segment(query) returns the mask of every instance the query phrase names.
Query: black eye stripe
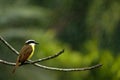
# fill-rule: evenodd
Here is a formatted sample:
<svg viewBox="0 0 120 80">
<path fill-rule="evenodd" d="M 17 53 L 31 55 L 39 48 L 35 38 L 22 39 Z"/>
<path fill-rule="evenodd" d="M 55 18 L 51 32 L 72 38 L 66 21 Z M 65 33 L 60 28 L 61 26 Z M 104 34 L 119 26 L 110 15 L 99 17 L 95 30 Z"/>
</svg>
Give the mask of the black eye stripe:
<svg viewBox="0 0 120 80">
<path fill-rule="evenodd" d="M 28 44 L 31 43 L 36 43 L 33 41 L 29 41 Z"/>
</svg>

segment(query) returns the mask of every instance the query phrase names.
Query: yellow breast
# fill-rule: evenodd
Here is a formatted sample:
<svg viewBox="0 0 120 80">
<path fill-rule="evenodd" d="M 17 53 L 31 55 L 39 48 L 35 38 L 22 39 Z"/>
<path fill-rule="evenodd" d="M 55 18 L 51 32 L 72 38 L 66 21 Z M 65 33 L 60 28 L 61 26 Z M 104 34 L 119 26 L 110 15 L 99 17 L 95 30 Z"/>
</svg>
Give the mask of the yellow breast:
<svg viewBox="0 0 120 80">
<path fill-rule="evenodd" d="M 29 59 L 33 56 L 35 48 L 35 44 L 32 43 L 28 45 L 31 45 L 32 49 L 32 52 L 28 58 Z"/>
</svg>

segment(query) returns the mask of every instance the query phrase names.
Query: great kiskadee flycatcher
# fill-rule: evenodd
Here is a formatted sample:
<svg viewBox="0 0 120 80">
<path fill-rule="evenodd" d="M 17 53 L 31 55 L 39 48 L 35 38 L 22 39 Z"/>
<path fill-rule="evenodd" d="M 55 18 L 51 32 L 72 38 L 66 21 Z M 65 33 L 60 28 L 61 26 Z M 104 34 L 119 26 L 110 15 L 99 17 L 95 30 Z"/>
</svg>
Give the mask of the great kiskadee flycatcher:
<svg viewBox="0 0 120 80">
<path fill-rule="evenodd" d="M 13 74 L 15 72 L 16 68 L 20 65 L 24 64 L 24 62 L 32 57 L 34 53 L 36 43 L 37 45 L 38 43 L 34 41 L 36 40 L 27 40 L 22 48 L 19 53 L 19 56 L 17 57 L 16 64 L 12 72 Z"/>
</svg>

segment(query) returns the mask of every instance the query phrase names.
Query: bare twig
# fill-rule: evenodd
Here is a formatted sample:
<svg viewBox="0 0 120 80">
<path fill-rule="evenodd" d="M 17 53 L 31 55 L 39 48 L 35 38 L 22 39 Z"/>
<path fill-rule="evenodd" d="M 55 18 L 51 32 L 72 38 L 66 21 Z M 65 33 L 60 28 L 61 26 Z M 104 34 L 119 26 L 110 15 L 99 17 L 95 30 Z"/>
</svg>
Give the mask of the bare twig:
<svg viewBox="0 0 120 80">
<path fill-rule="evenodd" d="M 15 66 L 16 63 L 14 63 L 3 60 L 0 59 L 0 63 L 8 65 Z"/>
<path fill-rule="evenodd" d="M 20 53 L 10 45 L 2 36 L 0 36 L 0 40 L 12 51 L 16 54 L 18 55 Z"/>
<path fill-rule="evenodd" d="M 50 56 L 40 59 L 34 61 L 30 61 L 29 64 L 32 64 L 44 61 L 54 58 L 58 56 L 64 52 L 64 49 L 59 52 L 51 56 Z"/>
<path fill-rule="evenodd" d="M 90 67 L 78 68 L 57 68 L 45 66 L 38 64 L 35 63 L 34 65 L 36 66 L 47 70 L 60 71 L 68 72 L 73 71 L 82 71 L 89 70 L 101 67 L 102 65 L 103 64 L 98 64 Z"/>
<path fill-rule="evenodd" d="M 82 71 L 89 70 L 101 67 L 102 65 L 103 64 L 98 64 L 90 67 L 78 68 L 68 68 L 70 69 L 66 68 L 68 69 L 64 68 L 58 68 L 50 67 L 42 65 L 35 63 L 33 63 L 35 67 L 36 66 L 40 68 L 46 69 L 47 70 L 60 71 L 68 72 L 73 71 Z M 8 65 L 15 66 L 16 63 L 8 62 L 9 61 L 0 60 L 0 63 Z"/>
<path fill-rule="evenodd" d="M 51 59 L 52 59 L 58 56 L 64 52 L 64 50 L 61 51 L 51 56 L 49 56 L 45 58 L 39 59 L 34 61 L 30 60 L 27 60 L 30 62 L 25 64 L 33 64 L 33 65 L 38 67 L 41 68 L 48 70 L 61 71 L 69 72 L 70 71 L 82 71 L 89 70 L 101 67 L 102 65 L 103 64 L 98 64 L 90 67 L 78 68 L 71 68 L 67 69 L 63 68 L 58 68 L 50 67 L 38 64 L 37 62 L 40 62 L 45 61 Z M 4 38 L 0 36 L 0 40 L 11 50 L 16 54 L 18 55 L 20 53 L 10 45 Z M 0 63 L 13 66 L 17 63 L 15 63 L 9 62 L 4 60 L 0 60 Z M 23 63 L 23 65 L 24 65 L 24 64 Z"/>
</svg>

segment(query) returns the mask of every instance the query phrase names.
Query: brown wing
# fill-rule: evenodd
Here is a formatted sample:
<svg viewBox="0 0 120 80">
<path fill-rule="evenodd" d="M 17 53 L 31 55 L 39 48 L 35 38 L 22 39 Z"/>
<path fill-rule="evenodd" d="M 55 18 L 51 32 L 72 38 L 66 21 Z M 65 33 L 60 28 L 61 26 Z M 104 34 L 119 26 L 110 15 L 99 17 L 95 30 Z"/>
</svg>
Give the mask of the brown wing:
<svg viewBox="0 0 120 80">
<path fill-rule="evenodd" d="M 24 45 L 22 49 L 20 51 L 19 57 L 18 58 L 20 63 L 24 63 L 28 58 L 32 52 L 32 47 L 29 45 Z"/>
</svg>

